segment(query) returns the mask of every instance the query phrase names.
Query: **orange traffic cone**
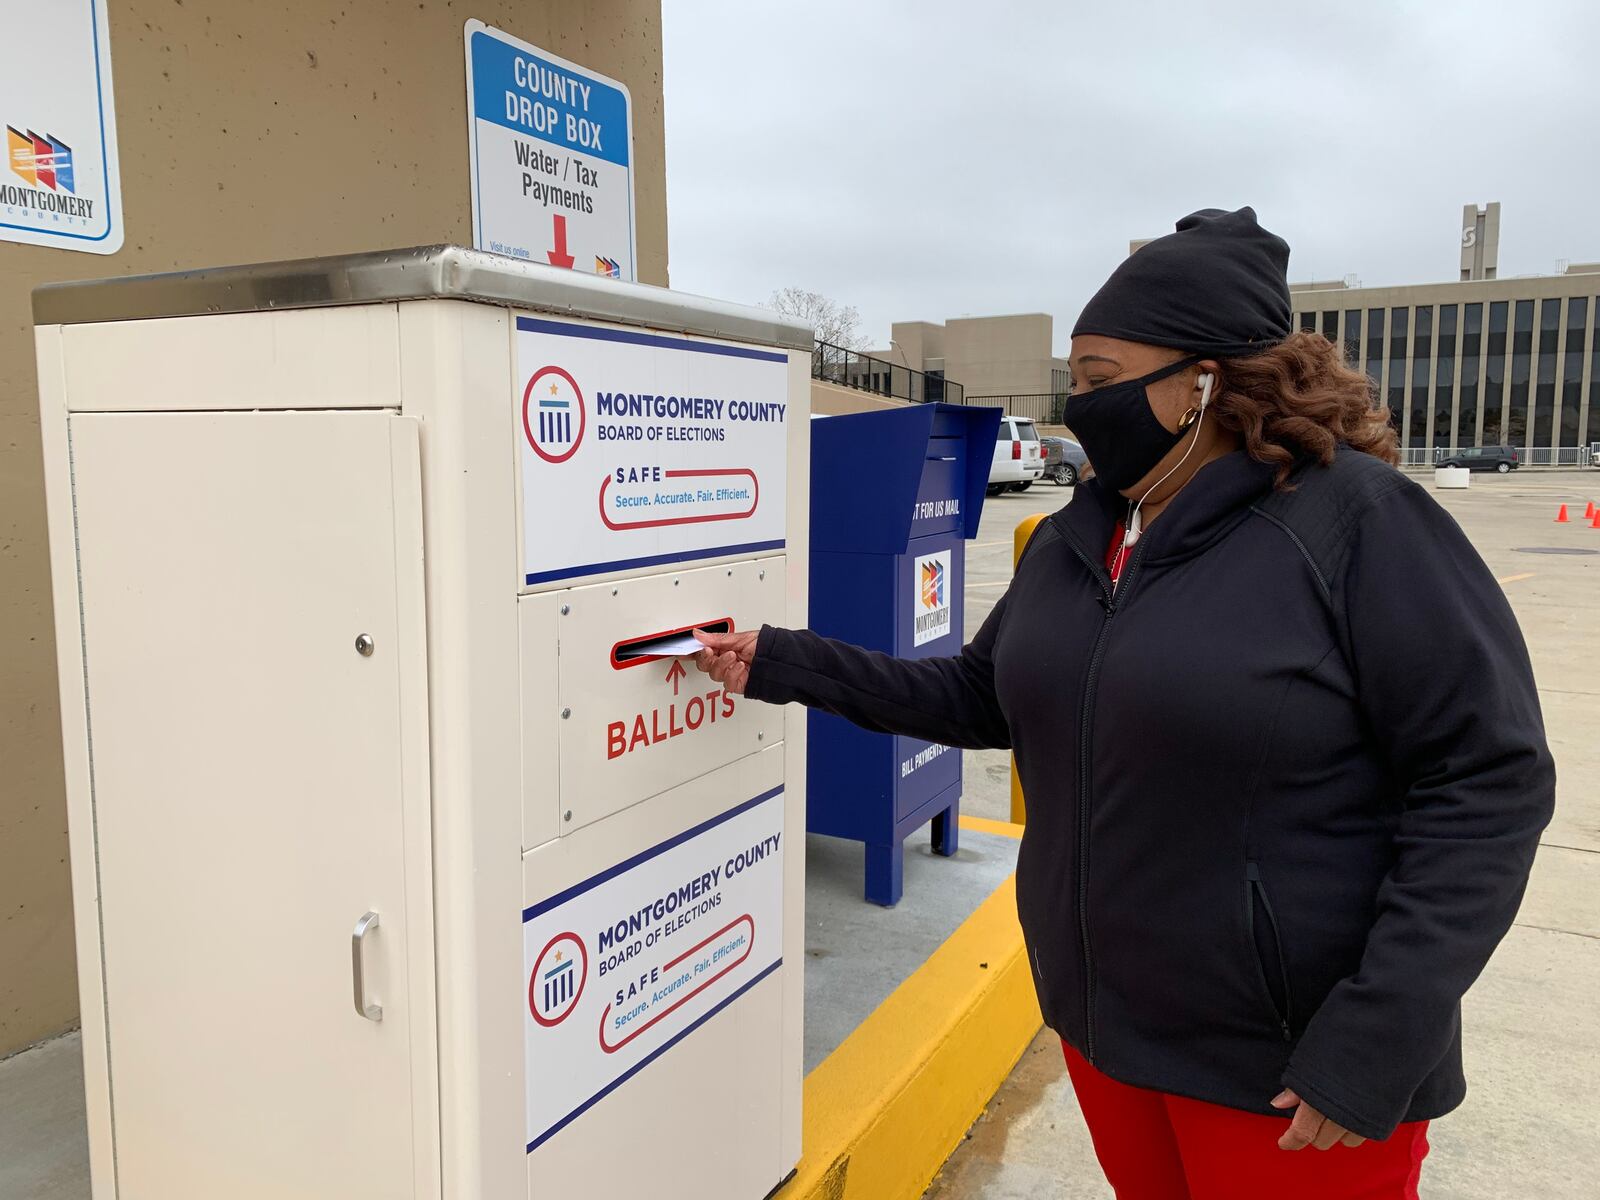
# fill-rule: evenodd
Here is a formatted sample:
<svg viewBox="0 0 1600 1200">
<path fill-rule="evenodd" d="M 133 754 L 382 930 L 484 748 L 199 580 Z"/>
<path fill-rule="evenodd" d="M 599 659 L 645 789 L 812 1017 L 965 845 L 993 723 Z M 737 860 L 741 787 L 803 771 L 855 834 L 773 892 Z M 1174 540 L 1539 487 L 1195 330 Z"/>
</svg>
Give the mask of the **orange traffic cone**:
<svg viewBox="0 0 1600 1200">
<path fill-rule="evenodd" d="M 1600 530 L 1600 508 L 1597 508 L 1592 519 L 1591 527 L 1597 530 Z"/>
<path fill-rule="evenodd" d="M 1559 505 L 1557 517 L 1555 517 L 1555 523 L 1569 523 L 1568 509 L 1566 504 Z"/>
<path fill-rule="evenodd" d="M 1596 508 L 1593 501 L 1589 501 L 1586 506 L 1584 518 L 1588 520 L 1592 520 L 1596 512 Z"/>
</svg>

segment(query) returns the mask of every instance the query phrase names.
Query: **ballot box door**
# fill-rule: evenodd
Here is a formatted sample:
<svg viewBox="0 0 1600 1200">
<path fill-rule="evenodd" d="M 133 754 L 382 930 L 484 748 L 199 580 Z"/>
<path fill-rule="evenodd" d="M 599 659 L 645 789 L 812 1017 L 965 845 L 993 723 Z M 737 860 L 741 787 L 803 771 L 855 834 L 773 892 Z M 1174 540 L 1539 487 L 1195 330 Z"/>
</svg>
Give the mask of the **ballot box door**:
<svg viewBox="0 0 1600 1200">
<path fill-rule="evenodd" d="M 205 413 L 76 413 L 69 419 L 82 626 L 58 634 L 83 639 L 117 1184 L 119 1200 L 436 1197 L 437 1100 L 431 1084 L 432 974 L 427 935 L 426 754 L 421 509 L 417 422 L 383 412 Z"/>
</svg>

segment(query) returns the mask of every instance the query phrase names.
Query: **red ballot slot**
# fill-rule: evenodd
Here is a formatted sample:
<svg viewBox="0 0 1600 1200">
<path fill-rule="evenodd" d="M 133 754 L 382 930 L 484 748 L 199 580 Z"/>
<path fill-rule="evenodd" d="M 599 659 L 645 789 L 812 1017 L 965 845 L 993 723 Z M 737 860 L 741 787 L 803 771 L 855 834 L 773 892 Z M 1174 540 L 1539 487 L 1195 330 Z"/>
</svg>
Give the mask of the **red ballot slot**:
<svg viewBox="0 0 1600 1200">
<path fill-rule="evenodd" d="M 696 631 L 711 633 L 734 632 L 734 623 L 731 618 L 723 617 L 712 620 L 699 622 L 620 641 L 612 646 L 609 656 L 610 665 L 616 671 L 692 652 L 695 647 L 682 639 Z"/>
</svg>

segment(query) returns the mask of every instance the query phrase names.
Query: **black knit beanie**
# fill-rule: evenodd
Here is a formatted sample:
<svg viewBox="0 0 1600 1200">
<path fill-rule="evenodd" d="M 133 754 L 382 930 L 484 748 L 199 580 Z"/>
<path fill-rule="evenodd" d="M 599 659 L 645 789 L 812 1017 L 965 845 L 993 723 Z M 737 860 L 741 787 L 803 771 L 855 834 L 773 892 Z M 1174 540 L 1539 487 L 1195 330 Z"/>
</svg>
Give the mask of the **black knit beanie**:
<svg viewBox="0 0 1600 1200">
<path fill-rule="evenodd" d="M 1283 341 L 1292 331 L 1292 309 L 1287 280 L 1288 243 L 1260 226 L 1252 207 L 1237 210 L 1203 209 L 1178 220 L 1175 232 L 1151 241 L 1129 256 L 1090 300 L 1073 328 L 1073 335 L 1093 334 L 1219 357 L 1251 355 Z"/>
</svg>

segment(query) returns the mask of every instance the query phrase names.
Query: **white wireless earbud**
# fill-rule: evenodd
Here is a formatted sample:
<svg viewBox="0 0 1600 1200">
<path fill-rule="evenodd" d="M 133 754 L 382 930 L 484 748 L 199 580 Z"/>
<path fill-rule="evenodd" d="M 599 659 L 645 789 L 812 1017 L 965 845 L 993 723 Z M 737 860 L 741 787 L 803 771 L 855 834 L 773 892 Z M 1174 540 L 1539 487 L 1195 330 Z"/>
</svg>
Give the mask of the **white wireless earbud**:
<svg viewBox="0 0 1600 1200">
<path fill-rule="evenodd" d="M 1214 376 L 1210 373 L 1206 373 L 1199 376 L 1202 394 L 1199 408 L 1203 412 L 1208 405 L 1213 386 Z"/>
</svg>

